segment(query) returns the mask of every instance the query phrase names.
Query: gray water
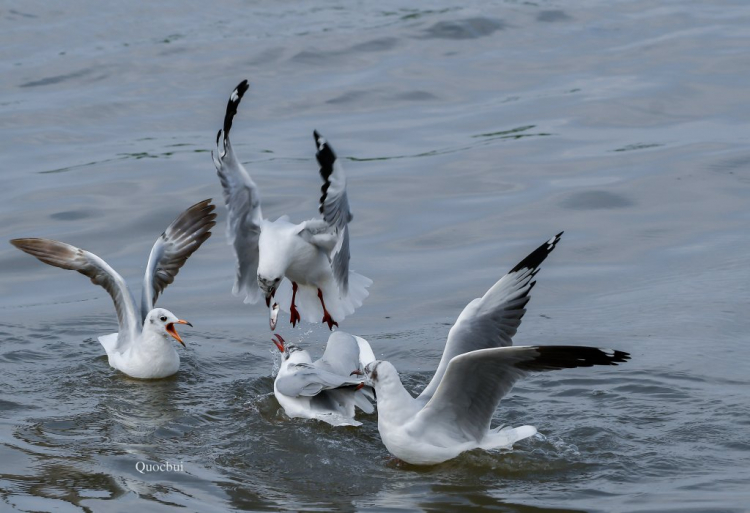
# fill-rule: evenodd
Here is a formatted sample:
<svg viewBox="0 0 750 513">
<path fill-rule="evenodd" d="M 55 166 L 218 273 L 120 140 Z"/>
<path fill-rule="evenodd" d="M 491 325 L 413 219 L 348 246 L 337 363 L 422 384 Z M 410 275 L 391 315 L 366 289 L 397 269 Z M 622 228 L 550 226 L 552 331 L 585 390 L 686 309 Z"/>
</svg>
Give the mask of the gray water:
<svg viewBox="0 0 750 513">
<path fill-rule="evenodd" d="M 544 265 L 515 343 L 592 345 L 629 351 L 633 360 L 619 367 L 569 370 L 539 375 L 518 384 L 497 410 L 496 423 L 536 425 L 541 434 L 518 444 L 512 452 L 473 452 L 436 467 L 418 468 L 392 460 L 378 437 L 376 415 L 363 416 L 363 427 L 343 429 L 286 417 L 271 393 L 275 359 L 264 307 L 250 307 L 231 295 L 235 261 L 225 238 L 223 205 L 215 235 L 191 258 L 159 303 L 196 326 L 184 329 L 183 367 L 175 377 L 151 383 L 132 380 L 110 368 L 95 337 L 117 330 L 107 294 L 80 275 L 44 265 L 4 243 L 0 247 L 0 510 L 61 512 L 273 510 L 414 511 L 749 511 L 750 498 L 750 410 L 748 366 L 750 148 L 747 142 L 750 107 L 750 3 L 739 1 L 492 2 L 440 0 L 416 8 L 412 2 L 208 2 L 10 2 L 0 8 L 0 146 L 3 186 L 0 190 L 0 240 L 28 236 L 54 237 L 100 254 L 138 290 L 150 246 L 175 215 L 200 199 L 222 197 L 209 154 L 231 89 L 245 77 L 252 82 L 234 127 L 234 147 L 260 186 L 266 216 L 313 217 L 320 188 L 311 133 L 318 128 L 346 161 L 352 210 L 352 268 L 374 279 L 369 299 L 341 328 L 369 339 L 378 356 L 394 362 L 411 390 L 420 390 L 438 364 L 447 332 L 462 308 L 543 241 L 564 229 L 564 239 Z M 283 322 L 279 333 L 321 354 L 328 332 L 318 325 L 293 329 Z M 181 471 L 138 473 L 136 463 L 182 463 Z"/>
</svg>

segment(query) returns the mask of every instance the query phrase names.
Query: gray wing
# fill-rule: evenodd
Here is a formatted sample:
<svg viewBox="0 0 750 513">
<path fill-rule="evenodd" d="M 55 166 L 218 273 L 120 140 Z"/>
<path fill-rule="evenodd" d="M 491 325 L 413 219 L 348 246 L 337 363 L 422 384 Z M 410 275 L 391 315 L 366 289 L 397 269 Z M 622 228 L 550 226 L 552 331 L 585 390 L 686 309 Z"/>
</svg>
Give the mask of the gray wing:
<svg viewBox="0 0 750 513">
<path fill-rule="evenodd" d="M 554 249 L 562 236 L 561 232 L 543 244 L 525 258 L 488 290 L 482 298 L 475 299 L 468 304 L 461 313 L 449 333 L 444 352 L 437 370 L 431 381 L 417 399 L 424 404 L 431 398 L 438 386 L 449 363 L 454 357 L 472 351 L 488 348 L 511 346 L 512 340 L 526 311 L 525 307 L 530 298 L 529 293 L 536 282 L 532 280 L 539 270 L 539 266 Z"/>
<path fill-rule="evenodd" d="M 140 334 L 142 325 L 137 310 L 135 301 L 123 278 L 103 260 L 94 254 L 71 245 L 49 239 L 33 238 L 22 238 L 9 241 L 17 248 L 37 258 L 47 264 L 64 269 L 74 270 L 90 278 L 93 284 L 102 286 L 112 297 L 117 314 L 119 326 L 119 334 L 118 341 L 129 341 Z"/>
<path fill-rule="evenodd" d="M 327 224 L 336 231 L 336 244 L 331 254 L 333 274 L 342 293 L 346 295 L 348 291 L 349 263 L 350 258 L 348 224 L 353 218 L 350 210 L 346 186 L 346 175 L 343 168 L 329 144 L 318 132 L 314 130 L 314 137 L 317 151 L 316 158 L 320 167 L 320 174 L 324 182 L 321 188 L 322 195 L 320 199 L 319 210 Z"/>
<path fill-rule="evenodd" d="M 517 346 L 485 349 L 474 351 L 457 356 L 450 361 L 444 376 L 432 398 L 418 414 L 419 422 L 431 427 L 446 430 L 457 440 L 480 441 L 486 434 L 498 404 L 517 381 L 530 373 L 599 365 L 616 365 L 630 359 L 629 353 L 614 350 L 580 346 Z"/>
<path fill-rule="evenodd" d="M 346 375 L 341 375 L 318 368 L 312 364 L 302 363 L 288 366 L 290 373 L 276 380 L 276 388 L 282 394 L 289 397 L 306 396 L 315 396 L 323 390 L 328 390 L 343 387 L 358 386 L 362 380 Z"/>
<path fill-rule="evenodd" d="M 355 370 L 360 370 L 360 348 L 357 339 L 353 336 L 345 332 L 339 330 L 330 334 L 323 356 L 313 364 L 316 368 L 339 375 L 348 376 Z"/>
<path fill-rule="evenodd" d="M 315 396 L 311 402 L 312 406 L 321 406 L 338 412 L 343 415 L 348 416 L 352 415 L 353 410 L 352 406 L 356 407 L 368 414 L 372 413 L 376 410 L 364 392 L 370 388 L 366 387 L 358 390 L 350 386 L 329 390 L 324 390 Z"/>
<path fill-rule="evenodd" d="M 341 376 L 350 376 L 353 370 L 363 370 L 365 365 L 375 360 L 371 347 L 365 339 L 353 336 L 340 330 L 330 334 L 323 356 L 311 365 L 317 368 Z M 344 401 L 354 401 L 354 404 L 366 413 L 374 412 L 374 407 L 370 401 L 376 400 L 371 386 L 366 386 L 358 390 L 343 388 L 328 392 Z"/>
<path fill-rule="evenodd" d="M 215 225 L 215 206 L 211 203 L 211 199 L 207 199 L 192 206 L 177 217 L 162 234 L 157 240 L 151 250 L 144 279 L 141 302 L 141 317 L 144 321 L 146 316 L 153 308 L 160 294 L 173 280 L 186 261 L 211 235 L 210 229 Z"/>
<path fill-rule="evenodd" d="M 245 302 L 256 303 L 262 296 L 257 284 L 257 271 L 259 256 L 258 244 L 261 228 L 262 215 L 259 191 L 256 185 L 235 155 L 229 137 L 233 119 L 243 95 L 249 87 L 247 79 L 239 84 L 230 96 L 226 111 L 223 129 L 217 133 L 217 149 L 212 155 L 223 190 L 224 200 L 228 211 L 227 224 L 227 237 L 235 252 L 237 260 L 237 274 L 232 294 L 238 295 L 245 294 Z"/>
</svg>

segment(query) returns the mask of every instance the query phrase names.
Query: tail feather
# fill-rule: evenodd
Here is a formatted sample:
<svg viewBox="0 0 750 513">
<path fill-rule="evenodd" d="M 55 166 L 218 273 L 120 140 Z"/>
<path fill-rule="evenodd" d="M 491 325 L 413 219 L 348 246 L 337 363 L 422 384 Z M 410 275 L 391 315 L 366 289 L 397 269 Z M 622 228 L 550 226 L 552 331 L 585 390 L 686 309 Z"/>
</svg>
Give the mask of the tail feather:
<svg viewBox="0 0 750 513">
<path fill-rule="evenodd" d="M 490 431 L 481 442 L 480 447 L 486 450 L 507 448 L 508 449 L 512 448 L 513 444 L 519 441 L 532 436 L 537 433 L 537 429 L 533 426 L 525 425 L 514 428 L 503 426 Z"/>
<path fill-rule="evenodd" d="M 349 285 L 348 294 L 342 297 L 334 293 L 335 286 L 330 287 L 323 291 L 326 308 L 336 322 L 340 322 L 362 305 L 369 294 L 367 288 L 372 284 L 372 280 L 355 272 L 349 271 Z M 297 308 L 303 321 L 314 323 L 320 323 L 323 317 L 323 310 L 317 294 L 317 288 L 303 285 L 299 285 L 295 302 Z M 282 311 L 289 312 L 292 294 L 292 285 L 285 277 L 275 294 L 274 298 Z"/>
<path fill-rule="evenodd" d="M 105 350 L 106 354 L 109 356 L 116 352 L 117 348 L 118 336 L 118 332 L 98 337 L 99 342 Z"/>
</svg>

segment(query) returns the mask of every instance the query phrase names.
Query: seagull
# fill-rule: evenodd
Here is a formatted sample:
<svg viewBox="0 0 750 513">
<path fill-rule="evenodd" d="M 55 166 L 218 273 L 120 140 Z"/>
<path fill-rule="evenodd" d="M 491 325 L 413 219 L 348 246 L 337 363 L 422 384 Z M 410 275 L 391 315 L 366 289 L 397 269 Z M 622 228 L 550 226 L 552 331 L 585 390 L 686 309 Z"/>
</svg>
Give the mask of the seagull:
<svg viewBox="0 0 750 513">
<path fill-rule="evenodd" d="M 463 452 L 479 448 L 484 449 L 509 448 L 516 442 L 535 434 L 537 430 L 532 426 L 490 428 L 491 420 L 499 402 L 511 389 L 515 382 L 531 373 L 598 365 L 616 365 L 630 359 L 629 354 L 621 351 L 579 346 L 512 346 L 512 338 L 521 322 L 539 266 L 560 241 L 560 233 L 536 249 L 497 282 L 483 297 L 475 299 L 466 306 L 450 330 L 441 361 L 431 381 L 416 399 L 405 389 L 394 366 L 388 361 L 373 361 L 365 367 L 366 383 L 374 388 L 377 400 L 378 428 L 382 440 L 389 452 L 402 461 L 417 465 L 434 465 L 454 458 Z"/>
<path fill-rule="evenodd" d="M 373 283 L 370 279 L 349 270 L 350 257 L 348 224 L 352 219 L 346 188 L 346 176 L 342 166 L 328 143 L 317 131 L 313 133 L 317 151 L 316 156 L 324 182 L 318 207 L 323 219 L 313 219 L 297 224 L 291 223 L 286 215 L 272 221 L 263 218 L 258 188 L 235 154 L 229 139 L 232 123 L 241 99 L 250 86 L 244 79 L 229 97 L 223 128 L 217 133 L 217 149 L 212 155 L 223 190 L 224 199 L 228 210 L 227 237 L 235 252 L 237 260 L 236 280 L 233 289 L 233 295 L 245 295 L 244 302 L 254 304 L 263 296 L 269 309 L 273 298 L 290 314 L 290 322 L 293 327 L 304 318 L 309 322 L 324 322 L 331 329 L 360 306 L 369 293 L 366 289 Z M 275 315 L 272 308 L 269 321 L 271 329 L 275 329 Z"/>
<path fill-rule="evenodd" d="M 365 387 L 361 378 L 351 378 L 353 374 L 362 375 L 361 369 L 376 359 L 369 344 L 365 339 L 337 330 L 330 335 L 324 354 L 319 360 L 313 362 L 309 352 L 293 344 L 287 344 L 280 335 L 275 334 L 276 339 L 272 339 L 282 356 L 282 362 L 274 383 L 274 395 L 289 417 L 318 419 L 334 426 L 360 426 L 361 422 L 354 420 L 355 406 L 367 413 L 372 413 L 374 408 L 370 400 L 374 398 L 370 387 Z"/>
<path fill-rule="evenodd" d="M 177 372 L 180 364 L 180 357 L 170 342 L 170 336 L 186 346 L 175 328 L 175 324 L 193 325 L 163 308 L 153 308 L 158 296 L 174 279 L 185 262 L 211 235 L 210 229 L 215 225 L 215 207 L 209 198 L 194 205 L 178 216 L 156 241 L 150 253 L 144 278 L 140 310 L 124 279 L 102 259 L 94 254 L 66 243 L 40 238 L 23 238 L 10 240 L 11 244 L 47 264 L 65 269 L 78 271 L 91 279 L 92 283 L 102 286 L 112 298 L 118 317 L 118 332 L 97 338 L 107 353 L 110 366 L 133 378 L 144 379 L 155 379 L 167 377 Z"/>
</svg>

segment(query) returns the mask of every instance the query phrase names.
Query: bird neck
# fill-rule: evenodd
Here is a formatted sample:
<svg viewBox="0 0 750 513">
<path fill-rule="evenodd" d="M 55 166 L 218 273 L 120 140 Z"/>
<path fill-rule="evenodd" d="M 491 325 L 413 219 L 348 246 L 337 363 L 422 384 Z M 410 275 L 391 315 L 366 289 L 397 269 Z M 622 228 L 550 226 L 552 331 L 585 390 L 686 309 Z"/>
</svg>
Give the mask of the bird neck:
<svg viewBox="0 0 750 513">
<path fill-rule="evenodd" d="M 140 345 L 143 347 L 149 347 L 160 348 L 164 346 L 172 347 L 171 346 L 170 336 L 165 331 L 156 329 L 150 323 L 145 323 L 143 327 L 140 339 Z"/>
<path fill-rule="evenodd" d="M 399 378 L 392 378 L 376 383 L 375 391 L 377 400 L 378 416 L 388 423 L 398 423 L 414 415 L 419 408 L 411 394 L 405 388 Z"/>
</svg>

